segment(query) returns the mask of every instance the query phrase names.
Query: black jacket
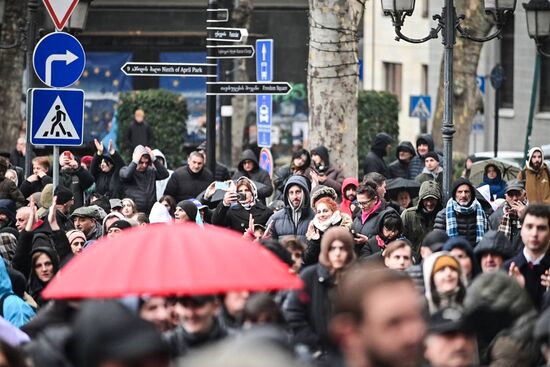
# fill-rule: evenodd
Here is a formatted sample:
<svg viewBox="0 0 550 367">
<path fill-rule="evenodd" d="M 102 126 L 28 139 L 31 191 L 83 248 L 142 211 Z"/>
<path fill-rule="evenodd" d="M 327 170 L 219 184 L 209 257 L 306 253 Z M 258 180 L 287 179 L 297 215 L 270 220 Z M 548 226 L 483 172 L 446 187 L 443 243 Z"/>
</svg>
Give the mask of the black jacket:
<svg viewBox="0 0 550 367">
<path fill-rule="evenodd" d="M 411 142 L 407 141 L 402 141 L 398 146 L 396 150 L 396 160 L 391 163 L 388 168 L 389 168 L 390 178 L 394 178 L 401 177 L 407 179 L 415 178 L 410 176 L 409 167 L 411 162 L 404 162 L 399 160 L 399 151 L 409 151 L 412 155 L 411 161 L 416 154 L 415 150 Z"/>
<path fill-rule="evenodd" d="M 294 342 L 304 344 L 310 347 L 311 351 L 322 350 L 326 350 L 330 343 L 328 328 L 329 322 L 333 312 L 333 305 L 332 300 L 336 291 L 334 280 L 325 267 L 318 263 L 303 269 L 300 276 L 304 282 L 304 287 L 302 291 L 291 291 L 283 305 L 283 314 L 294 335 Z"/>
<path fill-rule="evenodd" d="M 59 175 L 59 184 L 71 190 L 74 196 L 75 202 L 71 209 L 76 209 L 84 205 L 84 191 L 94 184 L 94 179 L 92 175 L 86 170 L 80 166 L 76 169 L 68 169 L 60 170 Z"/>
<path fill-rule="evenodd" d="M 136 170 L 136 163 L 132 162 L 127 166 L 122 167 L 120 170 L 120 176 L 122 183 L 124 192 L 124 196 L 133 199 L 137 206 L 139 211 L 142 212 L 149 213 L 153 205 L 156 201 L 156 181 L 168 178 L 169 174 L 166 168 L 157 160 L 153 161 L 154 167 L 149 166 L 146 171 L 140 172 Z"/>
<path fill-rule="evenodd" d="M 138 123 L 134 120 L 128 128 L 126 136 L 127 141 L 131 152 L 134 148 L 139 145 L 143 145 L 145 147 L 153 147 L 153 131 L 150 125 L 145 121 Z"/>
<path fill-rule="evenodd" d="M 165 333 L 163 336 L 169 345 L 172 357 L 179 357 L 184 356 L 191 351 L 221 340 L 227 336 L 227 332 L 220 323 L 217 318 L 214 318 L 214 322 L 211 329 L 205 334 L 190 334 L 184 329 L 182 325 L 177 326 L 176 328 Z"/>
<path fill-rule="evenodd" d="M 21 183 L 20 188 L 21 192 L 25 198 L 27 198 L 31 195 L 36 192 L 41 192 L 47 184 L 49 184 L 53 182 L 52 178 L 50 176 L 46 175 L 41 178 L 40 179 L 39 177 L 37 181 L 32 182 L 25 180 Z"/>
<path fill-rule="evenodd" d="M 21 206 L 25 205 L 25 198 L 21 192 L 17 187 L 14 182 L 4 177 L 0 177 L 0 199 L 7 199 L 11 200 L 15 203 L 17 208 L 21 207 Z"/>
<path fill-rule="evenodd" d="M 269 197 L 273 192 L 273 186 L 268 172 L 263 169 L 259 167 L 258 159 L 251 149 L 246 149 L 242 154 L 237 169 L 232 178 L 234 181 L 243 176 L 248 178 L 263 185 L 262 188 L 258 187 L 258 199 L 265 202 L 265 198 Z M 254 167 L 251 172 L 244 171 L 243 164 L 245 160 L 250 160 L 254 162 Z"/>
<path fill-rule="evenodd" d="M 197 173 L 192 172 L 187 165 L 186 165 L 175 170 L 168 180 L 166 187 L 164 191 L 164 195 L 169 195 L 175 198 L 176 202 L 179 202 L 183 200 L 195 198 L 211 184 L 214 180 L 212 173 L 204 166 L 201 171 Z"/>
<path fill-rule="evenodd" d="M 465 215 L 460 213 L 456 213 L 456 215 L 458 230 L 459 235 L 467 239 L 470 244 L 474 247 L 476 246 L 476 233 L 477 223 L 476 214 L 475 212 Z M 447 227 L 446 220 L 446 210 L 445 208 L 438 212 L 433 229 L 437 229 L 441 230 L 446 231 Z"/>
<path fill-rule="evenodd" d="M 111 156 L 99 155 L 95 153 L 90 166 L 90 172 L 94 178 L 96 184 L 95 188 L 96 192 L 105 196 L 110 199 L 115 198 L 122 198 L 122 186 L 120 180 L 119 172 L 122 167 L 125 166 L 125 162 L 118 152 L 116 152 Z M 113 168 L 107 173 L 103 172 L 100 167 L 101 161 L 104 159 L 113 163 Z"/>
<path fill-rule="evenodd" d="M 378 226 L 378 234 L 370 237 L 367 243 L 363 245 L 360 249 L 360 253 L 358 254 L 360 259 L 365 259 L 377 253 L 381 253 L 383 249 L 378 244 L 377 236 L 380 236 L 384 243 L 384 248 L 388 243 L 392 241 L 383 237 L 382 231 L 384 224 L 385 218 L 389 217 L 393 217 L 401 219 L 397 211 L 391 208 L 388 208 L 379 215 Z"/>
<path fill-rule="evenodd" d="M 525 286 L 524 288 L 531 298 L 536 308 L 540 309 L 542 304 L 544 295 L 546 292 L 546 288 L 541 285 L 541 277 L 546 270 L 550 268 L 550 251 L 548 251 L 539 264 L 530 266 L 522 251 L 520 251 L 516 256 L 506 261 L 502 267 L 504 271 L 508 272 L 511 263 L 514 262 L 525 279 Z"/>
<path fill-rule="evenodd" d="M 212 224 L 226 227 L 242 233 L 248 228 L 249 222 L 249 215 L 252 214 L 255 224 L 260 224 L 265 226 L 273 212 L 273 211 L 265 206 L 259 199 L 252 208 L 248 211 L 243 208 L 240 204 L 233 204 L 228 207 L 223 204 L 223 201 L 218 204 L 212 216 Z"/>
<path fill-rule="evenodd" d="M 387 178 L 390 178 L 390 173 L 388 167 L 383 158 L 386 154 L 386 146 L 394 141 L 391 136 L 385 133 L 378 133 L 375 137 L 371 150 L 367 155 L 364 165 L 364 173 L 365 175 L 371 172 L 377 172 L 383 175 Z"/>
</svg>

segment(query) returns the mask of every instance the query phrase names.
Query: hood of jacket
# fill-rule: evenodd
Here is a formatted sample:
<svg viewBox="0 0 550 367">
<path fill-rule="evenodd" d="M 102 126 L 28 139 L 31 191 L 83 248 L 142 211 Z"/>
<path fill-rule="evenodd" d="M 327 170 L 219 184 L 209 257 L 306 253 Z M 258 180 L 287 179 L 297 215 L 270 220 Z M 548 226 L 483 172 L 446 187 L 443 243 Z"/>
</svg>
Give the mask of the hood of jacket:
<svg viewBox="0 0 550 367">
<path fill-rule="evenodd" d="M 9 199 L 0 199 L 0 213 L 2 213 L 6 215 L 12 224 L 15 223 L 16 217 L 16 212 L 15 205 L 14 201 L 13 201 Z"/>
<path fill-rule="evenodd" d="M 245 176 L 240 176 L 235 182 L 236 188 L 237 186 L 238 189 L 239 185 L 244 184 L 248 186 L 252 192 L 253 200 L 255 203 L 258 199 L 258 193 L 257 188 L 255 184 L 252 180 Z"/>
<path fill-rule="evenodd" d="M 377 153 L 382 156 L 386 156 L 386 146 L 393 143 L 393 139 L 389 134 L 382 132 L 377 134 L 376 135 L 372 145 L 371 150 Z"/>
<path fill-rule="evenodd" d="M 288 199 L 288 192 L 291 186 L 297 185 L 300 186 L 303 192 L 303 197 L 302 208 L 307 208 L 310 204 L 310 195 L 306 178 L 300 175 L 293 175 L 288 179 L 283 191 L 283 196 L 284 194 L 283 200 L 286 207 L 290 207 L 291 205 Z"/>
<path fill-rule="evenodd" d="M 405 151 L 411 153 L 413 157 L 416 156 L 416 151 L 414 147 L 410 141 L 404 141 L 400 142 L 396 149 L 396 158 L 399 159 L 399 152 L 401 151 Z"/>
<path fill-rule="evenodd" d="M 401 218 L 398 212 L 394 209 L 388 206 L 383 212 L 379 214 L 378 230 L 378 234 L 382 237 L 384 222 L 386 218 L 393 217 L 401 219 Z"/>
<path fill-rule="evenodd" d="M 466 178 L 460 177 L 462 178 L 457 179 L 453 184 L 451 193 L 452 199 L 456 200 L 456 192 L 459 186 L 466 184 L 470 187 L 471 195 L 471 199 L 469 203 L 467 204 L 470 205 L 476 198 L 476 190 L 472 183 Z"/>
<path fill-rule="evenodd" d="M 12 285 L 8 272 L 5 261 L 2 259 L 0 259 L 0 296 L 5 294 L 8 293 L 12 293 L 13 291 Z"/>
<path fill-rule="evenodd" d="M 418 208 L 423 207 L 420 205 L 423 200 L 430 197 L 436 198 L 438 202 L 434 211 L 439 211 L 442 207 L 441 193 L 437 182 L 433 180 L 429 180 L 422 183 L 419 190 L 419 203 Z"/>
<path fill-rule="evenodd" d="M 454 257 L 447 251 L 440 251 L 434 253 L 430 255 L 423 261 L 422 266 L 423 276 L 425 287 L 425 296 L 427 300 L 430 312 L 433 313 L 437 308 L 434 302 L 433 293 L 436 290 L 432 288 L 432 274 L 435 263 L 438 258 L 442 256 L 449 256 Z M 460 272 L 459 277 L 459 287 L 464 287 L 464 284 L 466 284 L 466 280 L 463 272 Z"/>
<path fill-rule="evenodd" d="M 153 153 L 157 158 L 159 157 L 163 159 L 164 163 L 164 166 L 167 170 L 168 168 L 168 163 L 164 154 L 159 149 L 155 149 L 154 148 Z"/>
<path fill-rule="evenodd" d="M 471 261 L 472 265 L 472 270 L 471 279 L 481 272 L 480 268 L 472 247 L 468 241 L 464 238 L 459 236 L 458 237 L 454 237 L 447 240 L 443 247 L 443 251 L 450 251 L 455 248 L 458 248 L 462 250 L 467 254 Z"/>
<path fill-rule="evenodd" d="M 416 143 L 416 147 L 417 149 L 419 145 L 423 143 L 428 145 L 429 151 L 434 151 L 434 143 L 433 138 L 431 134 L 422 134 L 417 138 Z"/>
<path fill-rule="evenodd" d="M 349 178 L 345 178 L 342 184 L 341 195 L 342 193 L 342 202 L 347 202 L 349 206 L 350 201 L 349 200 L 345 198 L 345 192 L 347 187 L 351 185 L 355 186 L 356 189 L 359 185 L 359 182 L 357 178 L 353 177 L 347 177 Z"/>
<path fill-rule="evenodd" d="M 514 251 L 512 243 L 504 233 L 499 231 L 491 230 L 486 232 L 481 240 L 474 249 L 474 253 L 480 260 L 483 253 L 490 252 L 499 254 L 506 260 L 510 258 L 514 255 Z"/>
<path fill-rule="evenodd" d="M 311 150 L 311 155 L 317 155 L 321 158 L 324 163 L 325 166 L 330 166 L 329 152 L 327 148 L 324 146 L 320 146 Z"/>
<path fill-rule="evenodd" d="M 243 166 L 244 161 L 249 160 L 253 161 L 254 163 L 254 167 L 252 171 L 253 172 L 257 171 L 259 168 L 259 164 L 258 159 L 252 150 L 248 149 L 246 149 L 242 154 L 239 161 L 238 166 L 238 170 L 242 172 L 245 172 Z"/>
<path fill-rule="evenodd" d="M 531 165 L 530 162 L 532 157 L 535 152 L 540 152 L 542 157 L 542 162 L 541 169 L 543 169 L 546 165 L 544 161 L 544 154 L 541 148 L 539 147 L 532 147 L 528 152 L 528 157 L 526 161 L 526 168 L 532 171 L 536 171 L 535 170 Z"/>
</svg>

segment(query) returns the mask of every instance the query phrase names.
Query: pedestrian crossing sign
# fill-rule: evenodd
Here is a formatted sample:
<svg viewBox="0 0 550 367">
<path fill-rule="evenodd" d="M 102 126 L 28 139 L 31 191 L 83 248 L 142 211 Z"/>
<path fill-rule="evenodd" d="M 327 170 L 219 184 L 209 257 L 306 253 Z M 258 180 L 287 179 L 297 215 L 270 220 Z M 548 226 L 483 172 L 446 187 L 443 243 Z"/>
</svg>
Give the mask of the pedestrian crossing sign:
<svg viewBox="0 0 550 367">
<path fill-rule="evenodd" d="M 427 95 L 421 95 L 417 96 L 410 96 L 409 111 L 409 117 L 416 117 L 425 120 L 429 119 L 431 115 L 431 97 Z"/>
<path fill-rule="evenodd" d="M 34 145 L 53 146 L 57 145 L 70 146 L 79 146 L 83 143 L 84 91 L 75 89 L 30 89 L 28 95 L 28 100 L 31 104 L 30 118 L 31 124 L 31 143 Z"/>
</svg>

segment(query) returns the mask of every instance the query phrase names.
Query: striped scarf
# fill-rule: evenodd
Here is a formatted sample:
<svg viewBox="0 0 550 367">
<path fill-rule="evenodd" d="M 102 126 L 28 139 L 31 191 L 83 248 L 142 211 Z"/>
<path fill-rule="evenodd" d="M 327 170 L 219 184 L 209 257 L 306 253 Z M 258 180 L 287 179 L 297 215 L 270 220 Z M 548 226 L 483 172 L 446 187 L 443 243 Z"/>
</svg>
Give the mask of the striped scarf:
<svg viewBox="0 0 550 367">
<path fill-rule="evenodd" d="M 503 208 L 503 213 L 504 213 L 498 228 L 498 231 L 502 232 L 512 241 L 512 235 L 513 229 L 521 230 L 521 224 L 518 215 L 516 211 L 512 209 L 508 202 L 505 202 L 505 206 Z"/>
<path fill-rule="evenodd" d="M 454 199 L 450 199 L 447 203 L 446 210 L 447 233 L 449 237 L 456 237 L 460 235 L 458 232 L 458 227 L 456 213 L 459 213 L 465 215 L 471 214 L 475 212 L 476 216 L 476 243 L 480 242 L 488 227 L 488 221 L 481 205 L 476 199 L 468 206 L 463 206 L 458 203 Z"/>
</svg>

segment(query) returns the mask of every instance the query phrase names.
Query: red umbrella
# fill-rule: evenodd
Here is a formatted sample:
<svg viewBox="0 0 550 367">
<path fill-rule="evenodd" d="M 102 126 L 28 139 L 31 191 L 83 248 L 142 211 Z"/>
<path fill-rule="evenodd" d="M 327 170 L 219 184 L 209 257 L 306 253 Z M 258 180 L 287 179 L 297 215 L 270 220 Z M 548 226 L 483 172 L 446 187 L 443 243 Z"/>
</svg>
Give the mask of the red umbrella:
<svg viewBox="0 0 550 367">
<path fill-rule="evenodd" d="M 105 238 L 96 242 L 93 246 L 71 260 L 52 280 L 43 292 L 43 298 L 108 298 L 132 295 L 188 295 L 215 294 L 235 290 L 263 291 L 285 289 L 297 289 L 302 287 L 302 281 L 294 275 L 290 274 L 287 266 L 261 245 L 243 239 L 239 234 L 223 228 L 208 226 L 203 229 L 194 224 L 179 224 L 173 225 L 159 224 L 131 229 L 114 238 Z"/>
</svg>

